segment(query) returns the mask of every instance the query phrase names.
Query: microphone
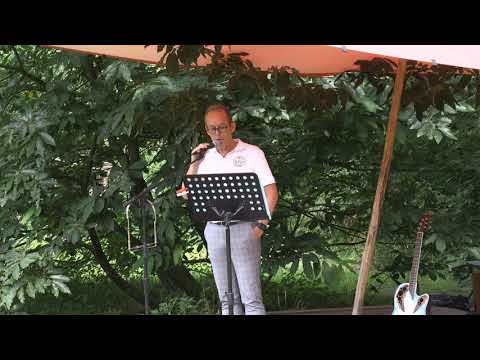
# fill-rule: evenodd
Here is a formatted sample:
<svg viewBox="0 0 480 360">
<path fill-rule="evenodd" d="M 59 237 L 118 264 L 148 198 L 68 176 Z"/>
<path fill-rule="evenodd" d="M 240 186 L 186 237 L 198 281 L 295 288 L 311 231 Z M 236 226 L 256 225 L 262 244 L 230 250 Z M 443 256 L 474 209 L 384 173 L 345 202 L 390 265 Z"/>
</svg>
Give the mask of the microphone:
<svg viewBox="0 0 480 360">
<path fill-rule="evenodd" d="M 212 148 L 216 147 L 216 143 L 214 140 L 212 143 L 207 146 L 207 148 L 204 148 L 198 151 L 196 154 L 198 154 L 198 158 L 191 163 L 202 160 L 204 157 L 207 151 L 208 150 Z"/>
</svg>

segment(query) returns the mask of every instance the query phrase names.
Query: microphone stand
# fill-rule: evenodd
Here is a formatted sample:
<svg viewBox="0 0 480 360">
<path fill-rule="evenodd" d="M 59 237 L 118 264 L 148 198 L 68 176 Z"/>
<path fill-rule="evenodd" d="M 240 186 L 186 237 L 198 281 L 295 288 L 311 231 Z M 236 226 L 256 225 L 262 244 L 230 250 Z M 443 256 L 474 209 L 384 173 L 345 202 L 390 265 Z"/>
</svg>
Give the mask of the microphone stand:
<svg viewBox="0 0 480 360">
<path fill-rule="evenodd" d="M 149 296 L 149 284 L 148 261 L 148 252 L 146 230 L 147 230 L 146 209 L 148 206 L 152 206 L 154 215 L 154 227 L 155 247 L 156 245 L 156 217 L 154 205 L 147 199 L 147 192 L 148 188 L 145 188 L 144 190 L 131 199 L 126 202 L 126 207 L 127 221 L 128 223 L 128 211 L 130 206 L 133 205 L 140 208 L 142 220 L 142 229 L 143 251 L 143 276 L 144 298 L 144 303 L 145 315 L 149 315 L 149 303 L 150 305 Z M 131 252 L 130 241 L 130 231 L 128 228 L 129 249 Z"/>
</svg>

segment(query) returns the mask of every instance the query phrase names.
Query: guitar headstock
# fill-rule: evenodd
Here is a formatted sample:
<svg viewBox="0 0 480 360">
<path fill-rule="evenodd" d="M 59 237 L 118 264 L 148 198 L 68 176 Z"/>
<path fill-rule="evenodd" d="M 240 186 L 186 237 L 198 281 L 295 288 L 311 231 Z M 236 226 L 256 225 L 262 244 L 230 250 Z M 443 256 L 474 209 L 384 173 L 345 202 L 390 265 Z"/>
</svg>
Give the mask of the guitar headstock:
<svg viewBox="0 0 480 360">
<path fill-rule="evenodd" d="M 421 232 L 425 233 L 427 231 L 432 218 L 433 214 L 431 211 L 427 211 L 429 212 L 424 213 L 421 218 L 418 227 L 417 232 Z"/>
</svg>

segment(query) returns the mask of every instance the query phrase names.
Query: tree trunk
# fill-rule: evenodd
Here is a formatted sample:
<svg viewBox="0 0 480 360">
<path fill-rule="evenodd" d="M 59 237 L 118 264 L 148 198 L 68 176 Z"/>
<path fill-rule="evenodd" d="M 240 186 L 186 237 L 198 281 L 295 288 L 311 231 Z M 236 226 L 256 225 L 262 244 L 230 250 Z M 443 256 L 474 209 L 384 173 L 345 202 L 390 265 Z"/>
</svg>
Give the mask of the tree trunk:
<svg viewBox="0 0 480 360">
<path fill-rule="evenodd" d="M 123 291 L 140 305 L 144 308 L 144 296 L 142 292 L 138 289 L 130 284 L 129 282 L 122 278 L 120 274 L 111 266 L 102 248 L 97 234 L 94 229 L 89 229 L 89 233 L 92 243 L 93 247 L 92 251 L 95 258 L 97 262 L 105 272 L 108 278 L 119 288 Z M 150 299 L 151 306 L 154 306 L 158 305 L 158 301 L 156 301 L 151 298 Z"/>
<path fill-rule="evenodd" d="M 164 283 L 168 287 L 173 290 L 181 290 L 191 297 L 198 298 L 201 296 L 201 286 L 190 273 L 187 268 L 183 265 L 178 265 L 165 270 L 159 271 L 158 274 L 160 278 Z"/>
</svg>

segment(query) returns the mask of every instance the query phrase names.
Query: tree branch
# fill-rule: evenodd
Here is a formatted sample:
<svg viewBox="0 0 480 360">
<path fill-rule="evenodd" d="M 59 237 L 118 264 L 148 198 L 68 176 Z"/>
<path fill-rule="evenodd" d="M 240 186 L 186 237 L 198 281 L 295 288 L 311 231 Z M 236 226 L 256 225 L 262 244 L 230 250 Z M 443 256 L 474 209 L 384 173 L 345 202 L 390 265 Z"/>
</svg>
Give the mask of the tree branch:
<svg viewBox="0 0 480 360">
<path fill-rule="evenodd" d="M 317 217 L 310 214 L 302 209 L 298 208 L 295 204 L 291 203 L 284 199 L 281 200 L 291 206 L 289 206 L 281 205 L 292 211 L 303 215 L 311 219 L 317 220 L 319 222 L 332 227 L 336 229 L 344 232 L 350 235 L 363 239 L 365 239 L 365 236 L 360 236 L 357 234 L 362 234 L 362 232 L 358 230 L 346 227 L 336 224 L 327 222 L 322 220 Z"/>
<path fill-rule="evenodd" d="M 194 259 L 185 261 L 184 259 L 183 263 L 185 264 L 192 265 L 192 264 L 205 263 L 210 263 L 210 260 L 207 258 L 203 258 L 205 259 Z"/>
<path fill-rule="evenodd" d="M 22 60 L 20 56 L 15 47 L 16 46 L 11 46 L 12 49 L 15 55 L 20 66 L 20 67 L 24 69 L 24 65 Z"/>
<path fill-rule="evenodd" d="M 349 243 L 341 243 L 327 244 L 326 246 L 330 247 L 337 246 L 352 246 L 362 244 L 364 244 L 366 240 L 357 242 Z"/>
<path fill-rule="evenodd" d="M 93 254 L 97 262 L 105 272 L 109 278 L 111 280 L 122 290 L 129 296 L 137 302 L 143 306 L 144 298 L 142 294 L 134 287 L 123 278 L 120 275 L 110 264 L 102 248 L 100 241 L 96 232 L 94 229 L 89 229 L 88 231 L 93 247 L 92 245 Z"/>
<path fill-rule="evenodd" d="M 89 181 L 90 183 L 90 178 L 92 174 L 92 170 L 94 159 L 95 154 L 97 149 L 97 144 L 95 140 L 96 138 L 96 132 L 93 141 L 93 147 L 91 150 L 90 157 L 88 163 L 88 167 L 87 172 L 88 170 L 88 176 L 86 176 L 84 185 L 83 186 L 83 192 L 86 192 L 88 187 Z"/>
<path fill-rule="evenodd" d="M 15 67 L 7 65 L 0 65 L 3 68 L 9 70 L 17 71 L 24 75 L 26 77 L 32 80 L 38 84 L 45 90 L 46 88 L 46 83 L 40 78 L 30 73 L 25 69 L 23 61 L 21 58 L 14 45 L 13 45 L 9 47 L 12 49 L 19 64 L 19 67 Z"/>
</svg>

